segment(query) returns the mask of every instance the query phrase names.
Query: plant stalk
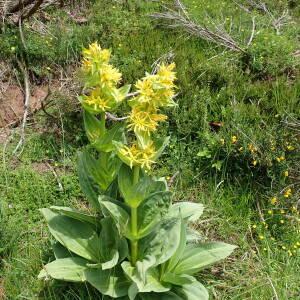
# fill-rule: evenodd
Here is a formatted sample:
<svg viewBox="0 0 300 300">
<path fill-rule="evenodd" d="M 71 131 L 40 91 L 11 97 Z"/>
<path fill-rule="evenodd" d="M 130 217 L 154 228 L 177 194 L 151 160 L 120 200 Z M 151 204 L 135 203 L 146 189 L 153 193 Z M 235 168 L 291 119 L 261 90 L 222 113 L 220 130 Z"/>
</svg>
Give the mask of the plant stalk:
<svg viewBox="0 0 300 300">
<path fill-rule="evenodd" d="M 131 210 L 131 230 L 134 237 L 136 237 L 138 233 L 138 226 L 137 211 L 137 207 L 132 207 Z M 134 267 L 135 265 L 137 260 L 138 252 L 138 241 L 139 240 L 135 239 L 131 241 L 131 262 Z M 139 174 L 140 168 L 139 166 L 135 166 L 133 172 L 133 185 L 137 184 L 139 179 Z"/>
</svg>

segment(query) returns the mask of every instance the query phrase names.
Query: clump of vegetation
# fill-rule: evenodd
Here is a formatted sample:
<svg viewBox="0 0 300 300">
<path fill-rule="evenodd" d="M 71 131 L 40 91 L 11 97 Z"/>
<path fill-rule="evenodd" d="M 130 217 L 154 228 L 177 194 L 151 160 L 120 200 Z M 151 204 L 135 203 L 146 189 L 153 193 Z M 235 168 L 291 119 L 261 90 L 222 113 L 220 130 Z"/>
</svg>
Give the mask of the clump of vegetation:
<svg viewBox="0 0 300 300">
<path fill-rule="evenodd" d="M 121 79 L 121 73 L 109 63 L 110 53 L 106 48 L 102 50 L 98 44 L 94 43 L 84 50 L 83 71 L 85 82 L 85 89 L 90 89 L 89 94 L 79 97 L 84 109 L 85 130 L 92 146 L 98 153 L 96 158 L 87 150 L 81 153 L 79 159 L 79 172 L 81 187 L 95 210 L 95 215 L 65 207 L 52 206 L 41 210 L 48 223 L 50 231 L 57 241 L 53 247 L 56 259 L 45 266 L 38 278 L 51 278 L 74 282 L 90 282 L 101 294 L 116 298 L 127 296 L 131 299 L 147 299 L 151 297 L 187 299 L 208 299 L 208 292 L 193 275 L 204 267 L 230 255 L 235 246 L 219 242 L 209 243 L 197 242 L 197 234 L 188 227 L 188 223 L 197 221 L 203 210 L 202 204 L 189 202 L 171 203 L 170 193 L 166 180 L 149 175 L 151 168 L 167 144 L 168 138 L 155 139 L 153 135 L 157 130 L 158 122 L 166 120 L 166 116 L 158 113 L 162 107 L 173 106 L 175 72 L 173 70 L 176 65 L 160 65 L 156 74 L 148 74 L 135 84 L 137 90 L 128 102 L 131 107 L 127 128 L 135 134 L 126 140 L 123 122 L 107 129 L 106 116 L 117 108 L 129 95 L 130 86 L 116 87 Z M 100 114 L 100 121 L 96 116 Z"/>
</svg>

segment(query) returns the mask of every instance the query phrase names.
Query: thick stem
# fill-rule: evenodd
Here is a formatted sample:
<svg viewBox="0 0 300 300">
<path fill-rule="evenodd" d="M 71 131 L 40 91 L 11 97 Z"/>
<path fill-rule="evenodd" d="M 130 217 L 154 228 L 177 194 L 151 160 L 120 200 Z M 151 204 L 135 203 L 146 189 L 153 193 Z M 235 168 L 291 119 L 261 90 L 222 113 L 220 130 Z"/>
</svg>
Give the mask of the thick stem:
<svg viewBox="0 0 300 300">
<path fill-rule="evenodd" d="M 137 213 L 137 209 L 136 207 L 132 207 L 131 210 L 131 231 L 133 236 L 136 237 L 137 237 L 138 231 L 138 224 Z M 131 241 L 131 262 L 134 267 L 135 265 L 137 260 L 138 254 L 138 241 L 139 240 L 135 239 Z M 139 166 L 135 166 L 134 168 L 133 179 L 133 185 L 137 184 L 139 179 L 139 172 L 140 170 Z"/>
</svg>

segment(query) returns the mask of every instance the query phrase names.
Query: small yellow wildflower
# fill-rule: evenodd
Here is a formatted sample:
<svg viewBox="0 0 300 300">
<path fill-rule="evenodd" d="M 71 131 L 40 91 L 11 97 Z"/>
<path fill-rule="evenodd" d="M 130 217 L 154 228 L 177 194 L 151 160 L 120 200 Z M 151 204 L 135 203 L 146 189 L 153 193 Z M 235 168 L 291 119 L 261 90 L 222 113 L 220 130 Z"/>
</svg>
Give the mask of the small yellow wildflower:
<svg viewBox="0 0 300 300">
<path fill-rule="evenodd" d="M 253 226 L 252 224 L 252 228 L 255 228 L 253 229 L 257 228 L 257 226 L 255 223 Z"/>
<path fill-rule="evenodd" d="M 232 136 L 231 139 L 232 144 L 235 144 L 238 140 L 236 136 Z"/>
<path fill-rule="evenodd" d="M 281 214 L 284 214 L 285 212 L 282 208 L 280 211 Z"/>
<path fill-rule="evenodd" d="M 286 171 L 283 172 L 285 173 L 283 173 L 285 177 L 288 177 L 289 175 L 289 173 L 287 169 Z"/>
<path fill-rule="evenodd" d="M 252 163 L 253 166 L 256 166 L 257 165 L 257 161 L 255 160 L 253 160 Z"/>
<path fill-rule="evenodd" d="M 264 236 L 263 235 L 259 235 L 259 239 L 262 240 L 264 240 Z"/>
<path fill-rule="evenodd" d="M 268 210 L 268 214 L 273 214 L 273 211 L 272 210 Z"/>
<path fill-rule="evenodd" d="M 274 205 L 278 203 L 277 197 L 272 197 L 270 201 L 272 205 Z"/>
<path fill-rule="evenodd" d="M 292 194 L 292 192 L 291 188 L 289 188 L 285 191 L 284 196 L 285 198 L 289 198 Z"/>
<path fill-rule="evenodd" d="M 248 144 L 248 148 L 251 153 L 255 153 L 257 150 L 257 148 L 252 144 Z"/>
<path fill-rule="evenodd" d="M 220 140 L 221 145 L 224 145 L 225 143 L 225 141 L 222 137 Z"/>
<path fill-rule="evenodd" d="M 284 220 L 280 220 L 280 223 L 283 224 L 286 222 Z"/>
<path fill-rule="evenodd" d="M 289 145 L 285 148 L 287 148 L 287 150 L 292 151 L 296 148 L 295 147 L 291 145 Z"/>
</svg>

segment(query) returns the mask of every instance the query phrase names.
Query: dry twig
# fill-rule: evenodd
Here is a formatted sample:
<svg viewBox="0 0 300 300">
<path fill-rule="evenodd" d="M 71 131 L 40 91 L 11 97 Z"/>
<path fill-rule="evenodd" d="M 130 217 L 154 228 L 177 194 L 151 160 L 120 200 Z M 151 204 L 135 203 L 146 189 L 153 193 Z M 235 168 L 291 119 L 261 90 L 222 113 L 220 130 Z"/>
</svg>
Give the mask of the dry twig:
<svg viewBox="0 0 300 300">
<path fill-rule="evenodd" d="M 23 65 L 18 59 L 17 61 L 18 65 L 23 75 L 24 81 L 24 89 L 25 97 L 24 108 L 24 112 L 21 130 L 21 136 L 19 141 L 16 147 L 13 152 L 13 154 L 17 154 L 16 153 L 19 149 L 21 147 L 24 145 L 25 137 L 25 130 L 27 119 L 30 102 L 30 88 L 28 74 L 26 69 Z M 20 154 L 22 151 L 21 149 L 21 151 Z"/>
<path fill-rule="evenodd" d="M 161 20 L 167 21 L 167 28 L 183 28 L 184 30 L 192 35 L 199 37 L 203 39 L 223 46 L 231 50 L 239 52 L 246 52 L 238 44 L 221 25 L 215 25 L 214 30 L 210 29 L 205 25 L 195 23 L 187 14 L 187 12 L 180 0 L 175 0 L 175 9 L 164 6 L 166 12 L 150 14 L 150 16 L 156 19 Z"/>
</svg>

